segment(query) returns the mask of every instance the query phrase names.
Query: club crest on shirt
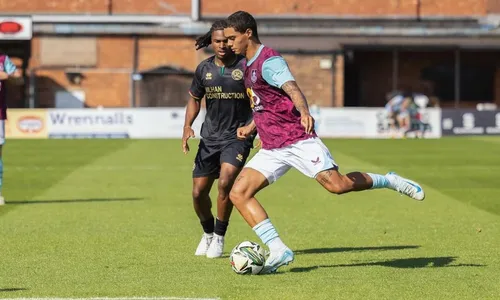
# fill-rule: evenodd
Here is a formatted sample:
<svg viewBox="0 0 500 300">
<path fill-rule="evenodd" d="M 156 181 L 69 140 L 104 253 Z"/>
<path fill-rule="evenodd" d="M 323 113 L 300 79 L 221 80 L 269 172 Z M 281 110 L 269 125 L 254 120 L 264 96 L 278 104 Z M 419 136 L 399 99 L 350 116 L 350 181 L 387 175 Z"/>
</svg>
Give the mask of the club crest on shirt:
<svg viewBox="0 0 500 300">
<path fill-rule="evenodd" d="M 242 79 L 243 77 L 243 73 L 240 69 L 236 69 L 232 71 L 231 75 L 233 80 L 238 81 Z"/>
<path fill-rule="evenodd" d="M 258 70 L 255 69 L 251 70 L 251 81 L 254 83 L 256 83 L 257 79 L 257 71 Z"/>
</svg>

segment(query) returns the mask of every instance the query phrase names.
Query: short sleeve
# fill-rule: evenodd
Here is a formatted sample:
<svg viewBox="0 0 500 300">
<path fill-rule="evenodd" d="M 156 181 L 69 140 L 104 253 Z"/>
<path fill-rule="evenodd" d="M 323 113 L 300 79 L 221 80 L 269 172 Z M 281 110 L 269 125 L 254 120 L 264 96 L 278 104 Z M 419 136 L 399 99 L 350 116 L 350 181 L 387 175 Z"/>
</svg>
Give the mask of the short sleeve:
<svg viewBox="0 0 500 300">
<path fill-rule="evenodd" d="M 205 93 L 205 88 L 203 84 L 202 77 L 203 79 L 203 64 L 200 64 L 197 68 L 194 75 L 191 86 L 189 90 L 189 94 L 194 98 L 198 100 L 200 100 L 204 97 Z"/>
<path fill-rule="evenodd" d="M 285 83 L 289 81 L 295 81 L 295 80 L 289 69 L 288 65 L 283 57 L 279 56 L 274 56 L 269 58 L 263 63 L 262 68 L 262 75 L 265 81 L 269 84 L 275 87 L 280 88 Z"/>
<path fill-rule="evenodd" d="M 17 68 L 12 62 L 8 56 L 6 56 L 4 62 L 4 69 L 7 74 L 12 75 L 17 69 Z"/>
</svg>

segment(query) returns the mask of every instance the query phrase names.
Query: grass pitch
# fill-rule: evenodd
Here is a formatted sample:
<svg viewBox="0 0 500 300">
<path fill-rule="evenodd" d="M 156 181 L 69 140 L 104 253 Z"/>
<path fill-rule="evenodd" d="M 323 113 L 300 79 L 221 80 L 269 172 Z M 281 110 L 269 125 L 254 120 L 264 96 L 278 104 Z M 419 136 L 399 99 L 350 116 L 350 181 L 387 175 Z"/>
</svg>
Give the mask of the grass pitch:
<svg viewBox="0 0 500 300">
<path fill-rule="evenodd" d="M 5 179 L 3 191 L 8 204 L 0 208 L 0 298 L 47 297 L 187 297 L 233 299 L 500 299 L 500 293 L 500 138 L 445 138 L 440 140 L 324 140 L 343 172 L 357 170 L 382 173 L 393 171 L 420 182 L 426 190 L 426 201 L 417 202 L 386 189 L 335 196 L 327 193 L 314 181 L 292 171 L 258 195 L 283 239 L 296 253 L 295 262 L 272 276 L 238 276 L 231 271 L 227 256 L 233 246 L 245 239 L 260 242 L 235 209 L 229 227 L 224 258 L 211 260 L 193 255 L 202 232 L 191 204 L 191 172 L 197 141 L 191 141 L 192 152 L 184 157 L 178 140 L 49 140 L 31 141 L 9 140 L 4 150 Z"/>
</svg>

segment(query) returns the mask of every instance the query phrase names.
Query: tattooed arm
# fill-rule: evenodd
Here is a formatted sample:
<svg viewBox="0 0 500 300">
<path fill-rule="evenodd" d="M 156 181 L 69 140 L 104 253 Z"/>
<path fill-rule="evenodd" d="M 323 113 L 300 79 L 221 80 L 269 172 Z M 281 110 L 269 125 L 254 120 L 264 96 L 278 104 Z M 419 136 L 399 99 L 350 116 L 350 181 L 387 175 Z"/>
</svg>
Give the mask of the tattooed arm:
<svg viewBox="0 0 500 300">
<path fill-rule="evenodd" d="M 305 129 L 306 133 L 310 134 L 313 132 L 314 124 L 314 120 L 310 114 L 307 102 L 303 94 L 297 84 L 284 58 L 280 56 L 275 56 L 267 59 L 262 66 L 262 75 L 264 79 L 268 84 L 277 88 L 280 88 L 285 91 L 292 101 L 295 107 L 301 113 L 301 124 Z"/>
<path fill-rule="evenodd" d="M 305 97 L 295 81 L 288 81 L 283 84 L 281 88 L 286 92 L 291 99 L 294 105 L 301 115 L 301 124 L 305 129 L 306 133 L 311 134 L 314 128 L 314 120 L 310 114 L 306 98 Z"/>
<path fill-rule="evenodd" d="M 301 115 L 305 115 L 310 114 L 306 98 L 305 97 L 296 82 L 297 81 L 288 81 L 283 84 L 281 88 L 286 92 L 291 99 L 294 104 L 296 108 L 301 114 Z"/>
</svg>

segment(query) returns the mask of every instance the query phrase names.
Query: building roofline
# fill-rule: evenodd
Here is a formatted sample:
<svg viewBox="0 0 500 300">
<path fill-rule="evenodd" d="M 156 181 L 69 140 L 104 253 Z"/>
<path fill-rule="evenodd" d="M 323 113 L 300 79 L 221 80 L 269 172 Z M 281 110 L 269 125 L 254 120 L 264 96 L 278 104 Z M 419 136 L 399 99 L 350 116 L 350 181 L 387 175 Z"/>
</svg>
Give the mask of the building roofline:
<svg viewBox="0 0 500 300">
<path fill-rule="evenodd" d="M 412 15 L 351 15 L 344 14 L 340 15 L 314 14 L 315 15 L 297 14 L 274 14 L 270 15 L 266 14 L 255 14 L 254 16 L 256 20 L 361 20 L 359 21 L 368 20 L 376 20 L 380 21 L 389 20 L 420 20 L 425 21 L 427 20 L 434 21 L 438 20 L 443 21 L 470 20 L 477 20 L 485 16 L 480 15 L 460 16 L 438 15 L 426 15 L 422 16 Z M 203 20 L 212 20 L 226 18 L 228 15 L 220 14 L 205 14 L 200 18 Z"/>
</svg>

